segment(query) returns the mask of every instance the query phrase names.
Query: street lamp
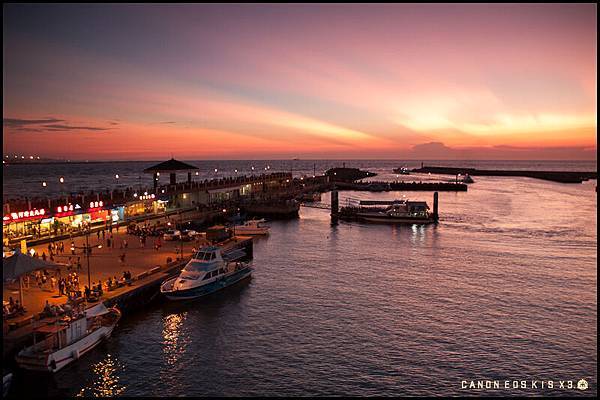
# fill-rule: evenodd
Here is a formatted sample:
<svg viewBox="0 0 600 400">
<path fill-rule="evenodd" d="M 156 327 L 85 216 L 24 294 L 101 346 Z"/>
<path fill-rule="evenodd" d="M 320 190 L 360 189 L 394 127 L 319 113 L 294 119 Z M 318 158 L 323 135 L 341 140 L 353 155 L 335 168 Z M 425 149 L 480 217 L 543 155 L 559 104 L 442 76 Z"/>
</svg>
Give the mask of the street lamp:
<svg viewBox="0 0 600 400">
<path fill-rule="evenodd" d="M 61 176 L 59 179 L 59 181 L 61 184 L 61 198 L 64 194 L 64 185 L 63 187 L 64 183 L 64 177 Z"/>
<path fill-rule="evenodd" d="M 44 180 L 42 183 L 43 188 L 44 187 L 48 186 L 47 185 L 47 184 Z"/>
<path fill-rule="evenodd" d="M 88 287 L 91 291 L 92 290 L 91 283 L 90 260 L 90 256 L 91 250 L 92 248 L 96 248 L 100 249 L 102 248 L 102 244 L 97 244 L 92 246 L 91 247 L 89 243 L 90 227 L 86 228 L 86 232 L 85 236 L 86 238 L 86 242 L 85 246 L 78 246 L 72 245 L 71 248 L 72 252 L 76 249 L 83 249 L 86 256 L 87 261 L 88 279 Z"/>
</svg>

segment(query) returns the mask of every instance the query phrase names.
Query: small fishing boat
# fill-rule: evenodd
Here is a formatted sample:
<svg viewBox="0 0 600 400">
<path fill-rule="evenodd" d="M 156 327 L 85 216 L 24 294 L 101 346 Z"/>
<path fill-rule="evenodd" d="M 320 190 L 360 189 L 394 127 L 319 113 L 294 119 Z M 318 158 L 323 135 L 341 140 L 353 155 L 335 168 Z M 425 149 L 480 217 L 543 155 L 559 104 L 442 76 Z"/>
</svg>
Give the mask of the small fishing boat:
<svg viewBox="0 0 600 400">
<path fill-rule="evenodd" d="M 267 221 L 264 219 L 254 219 L 248 221 L 241 225 L 234 225 L 234 235 L 264 235 L 269 234 L 270 226 L 264 225 Z"/>
<path fill-rule="evenodd" d="M 232 285 L 251 276 L 253 269 L 248 262 L 241 261 L 246 255 L 242 249 L 235 249 L 222 254 L 220 247 L 210 246 L 199 250 L 182 270 L 178 276 L 169 279 L 162 283 L 159 291 L 170 300 L 189 300 L 207 295 Z"/>
<path fill-rule="evenodd" d="M 466 184 L 474 183 L 474 181 L 469 174 L 465 174 L 460 181 L 463 183 L 468 183 Z"/>
<path fill-rule="evenodd" d="M 448 182 L 455 183 L 464 183 L 466 184 L 475 183 L 475 182 L 469 174 L 461 175 L 462 174 L 457 174 L 456 178 L 448 181 Z"/>
<path fill-rule="evenodd" d="M 392 171 L 397 174 L 409 175 L 410 173 L 409 169 L 406 167 L 402 167 L 400 168 L 396 168 Z"/>
<path fill-rule="evenodd" d="M 101 303 L 81 313 L 76 314 L 48 325 L 44 325 L 34 330 L 34 344 L 20 351 L 16 357 L 17 364 L 22 368 L 30 370 L 56 372 L 77 359 L 95 347 L 103 340 L 110 336 L 121 316 L 121 312 L 115 307 L 108 309 Z"/>
</svg>

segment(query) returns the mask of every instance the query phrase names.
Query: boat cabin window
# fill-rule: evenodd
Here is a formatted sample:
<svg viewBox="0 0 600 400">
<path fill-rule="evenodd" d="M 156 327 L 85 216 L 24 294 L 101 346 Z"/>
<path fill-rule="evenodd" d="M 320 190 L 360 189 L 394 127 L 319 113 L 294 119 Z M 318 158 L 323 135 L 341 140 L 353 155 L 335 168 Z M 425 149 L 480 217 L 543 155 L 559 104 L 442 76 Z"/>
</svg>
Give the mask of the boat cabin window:
<svg viewBox="0 0 600 400">
<path fill-rule="evenodd" d="M 210 261 L 215 259 L 216 257 L 215 253 L 213 252 L 208 252 L 200 251 L 196 254 L 195 258 L 199 260 L 206 261 Z"/>
</svg>

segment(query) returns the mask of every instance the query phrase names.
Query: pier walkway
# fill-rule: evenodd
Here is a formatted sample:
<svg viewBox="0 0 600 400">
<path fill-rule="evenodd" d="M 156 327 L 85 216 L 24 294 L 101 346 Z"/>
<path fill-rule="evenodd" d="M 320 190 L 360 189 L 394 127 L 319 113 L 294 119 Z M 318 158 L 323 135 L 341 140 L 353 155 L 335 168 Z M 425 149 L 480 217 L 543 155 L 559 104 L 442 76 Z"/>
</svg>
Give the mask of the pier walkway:
<svg viewBox="0 0 600 400">
<path fill-rule="evenodd" d="M 129 271 L 132 276 L 131 284 L 104 291 L 99 301 L 109 305 L 118 303 L 121 308 L 128 306 L 128 302 L 146 302 L 158 294 L 158 285 L 168 277 L 180 270 L 190 258 L 193 248 L 197 249 L 208 243 L 199 236 L 197 240 L 185 242 L 161 240 L 162 245 L 158 251 L 154 247 L 156 237 L 147 237 L 146 243 L 143 247 L 138 237 L 127 233 L 123 226 L 119 231 L 113 229 L 113 239 L 109 248 L 107 241 L 109 234 L 105 231 L 105 238 L 94 233 L 90 235 L 89 242 L 91 246 L 101 243 L 103 248 L 94 248 L 90 257 L 90 280 L 94 287 L 100 280 L 104 285 L 109 278 L 121 279 L 124 271 Z M 3 340 L 3 357 L 11 356 L 31 338 L 32 331 L 37 327 L 54 321 L 56 317 L 38 318 L 48 300 L 49 305 L 64 305 L 68 300 L 67 296 L 59 294 L 58 285 L 52 287 L 49 279 L 45 284 L 38 284 L 31 276 L 23 288 L 23 301 L 26 312 L 24 316 L 4 320 L 5 328 Z M 75 256 L 71 252 L 70 240 L 64 240 L 65 252 L 54 256 L 54 261 L 62 264 L 58 277 L 64 277 L 73 272 L 79 275 L 79 286 L 82 290 L 88 283 L 88 274 L 87 259 L 82 250 L 77 248 L 85 245 L 85 236 L 73 238 L 76 247 Z M 3 300 L 19 298 L 19 283 L 5 284 L 3 289 Z M 48 254 L 48 247 L 42 244 L 32 247 L 40 254 Z M 245 237 L 231 239 L 231 245 L 252 239 Z M 74 265 L 70 268 L 67 264 L 69 256 Z M 139 294 L 133 299 L 132 292 L 145 291 Z M 89 302 L 86 306 L 94 306 L 99 302 Z M 77 269 L 77 257 L 82 267 Z M 119 259 L 125 253 L 125 262 Z M 168 217 L 163 217 L 162 222 L 166 222 Z"/>
</svg>

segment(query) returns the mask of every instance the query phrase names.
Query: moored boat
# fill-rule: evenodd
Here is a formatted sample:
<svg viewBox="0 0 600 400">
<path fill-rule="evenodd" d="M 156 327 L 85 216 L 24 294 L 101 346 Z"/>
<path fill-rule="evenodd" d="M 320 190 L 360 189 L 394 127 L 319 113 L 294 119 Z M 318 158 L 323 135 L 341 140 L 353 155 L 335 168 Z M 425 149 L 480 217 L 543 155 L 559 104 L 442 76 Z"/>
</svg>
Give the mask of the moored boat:
<svg viewBox="0 0 600 400">
<path fill-rule="evenodd" d="M 429 207 L 425 201 L 419 201 L 396 200 L 392 201 L 361 201 L 358 206 L 354 206 L 342 207 L 339 214 L 339 218 L 369 222 L 400 224 L 410 223 L 411 224 L 428 224 L 436 221 L 435 216 L 429 212 Z M 385 205 L 388 207 L 371 207 Z"/>
<path fill-rule="evenodd" d="M 67 318 L 48 325 L 44 325 L 34 330 L 34 344 L 20 351 L 16 357 L 17 364 L 22 368 L 30 370 L 56 372 L 77 359 L 94 348 L 103 340 L 110 336 L 121 316 L 121 312 L 115 307 L 108 309 L 101 303 L 96 306 Z"/>
<path fill-rule="evenodd" d="M 397 168 L 393 169 L 393 172 L 397 174 L 409 175 L 410 173 L 409 169 L 406 167 L 399 167 L 401 168 Z"/>
<path fill-rule="evenodd" d="M 266 221 L 265 219 L 254 219 L 247 221 L 241 225 L 235 225 L 233 229 L 235 235 L 265 235 L 269 233 L 270 226 L 265 225 Z"/>
<path fill-rule="evenodd" d="M 251 276 L 253 269 L 248 262 L 241 261 L 246 255 L 243 250 L 238 249 L 222 254 L 220 247 L 210 246 L 199 250 L 182 270 L 178 276 L 169 279 L 162 283 L 160 289 L 161 293 L 171 300 L 186 300 L 201 297 L 215 292 L 238 282 Z"/>
</svg>

